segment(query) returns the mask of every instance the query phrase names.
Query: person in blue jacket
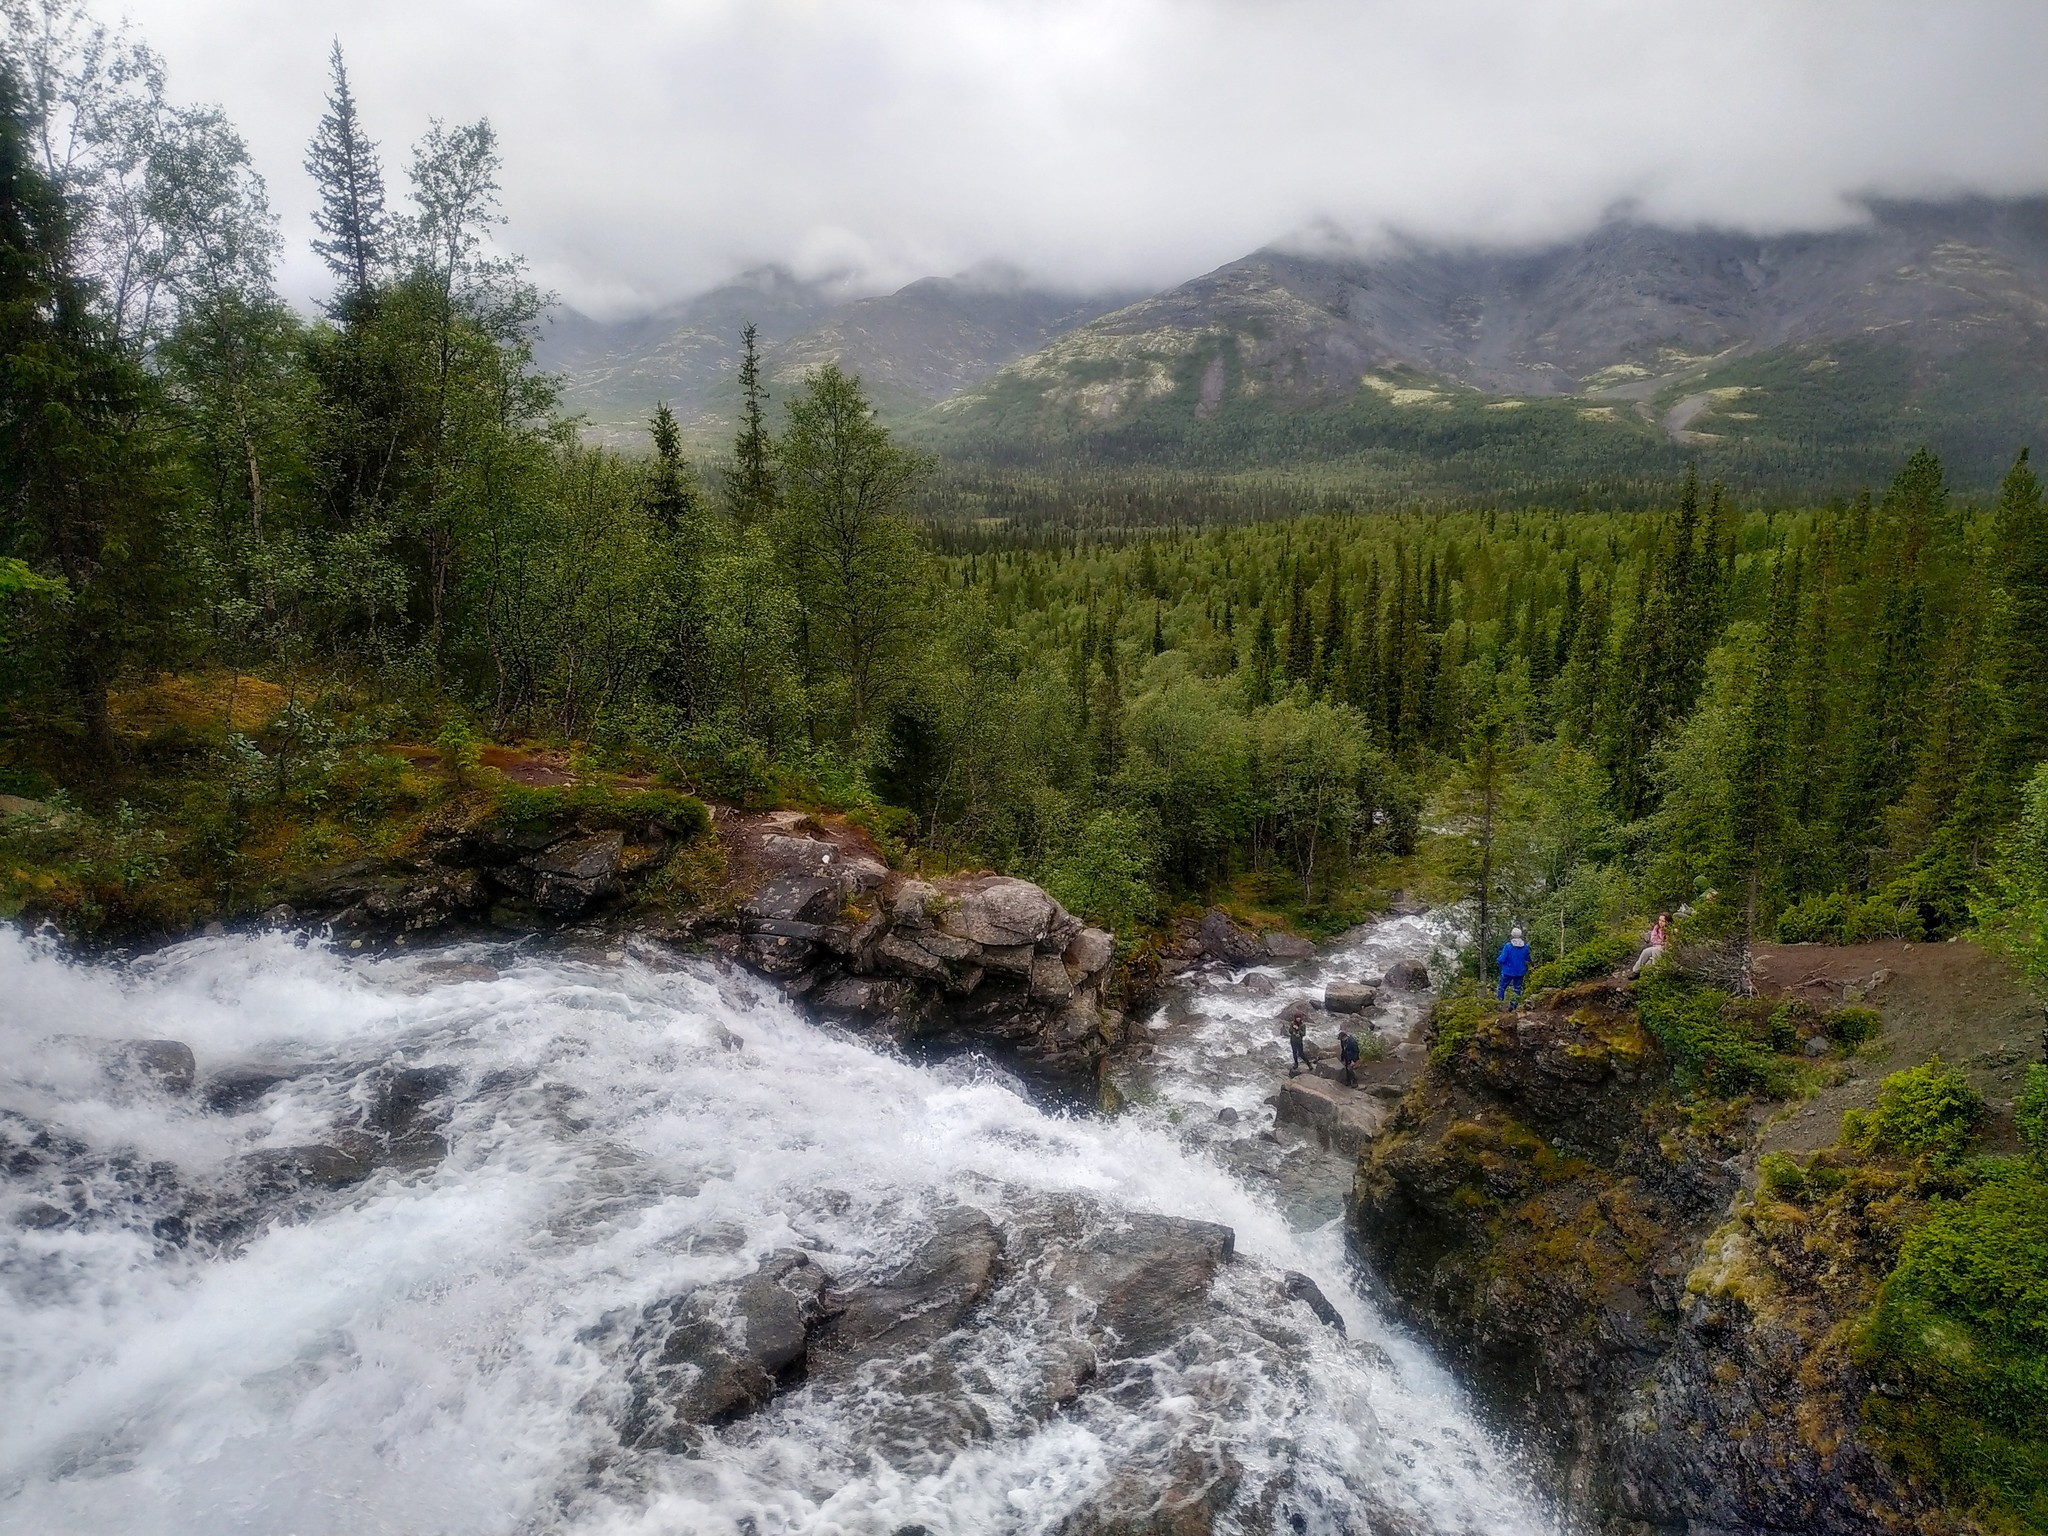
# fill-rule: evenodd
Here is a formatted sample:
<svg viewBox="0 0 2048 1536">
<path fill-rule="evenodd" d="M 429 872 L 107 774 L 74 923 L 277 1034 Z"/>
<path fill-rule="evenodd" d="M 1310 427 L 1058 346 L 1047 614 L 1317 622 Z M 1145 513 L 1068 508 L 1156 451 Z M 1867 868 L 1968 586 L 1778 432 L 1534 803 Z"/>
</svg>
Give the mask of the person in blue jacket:
<svg viewBox="0 0 2048 1536">
<path fill-rule="evenodd" d="M 1511 986 L 1515 997 L 1511 1009 L 1519 1007 L 1530 963 L 1530 952 L 1522 929 L 1518 926 L 1512 929 L 1507 943 L 1502 947 L 1496 960 L 1498 979 L 1496 1000 L 1504 1000 Z"/>
</svg>

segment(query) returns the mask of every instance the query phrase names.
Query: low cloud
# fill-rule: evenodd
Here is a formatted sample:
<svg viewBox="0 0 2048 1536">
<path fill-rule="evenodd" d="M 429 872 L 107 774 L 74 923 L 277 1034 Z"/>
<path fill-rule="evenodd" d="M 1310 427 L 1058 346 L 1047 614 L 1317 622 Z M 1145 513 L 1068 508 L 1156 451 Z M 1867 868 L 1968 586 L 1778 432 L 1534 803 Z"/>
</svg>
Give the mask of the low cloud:
<svg viewBox="0 0 2048 1536">
<path fill-rule="evenodd" d="M 1622 204 L 1658 220 L 1768 229 L 1844 222 L 1861 196 L 2048 190 L 2048 98 L 2038 68 L 2048 49 L 2048 8 L 2033 0 L 1732 0 L 1720 5 L 1639 0 L 619 0 L 146 0 L 131 16 L 169 61 L 177 95 L 224 104 L 248 138 L 293 242 L 286 284 L 299 297 L 325 286 L 305 246 L 310 193 L 299 163 L 322 101 L 327 41 L 339 35 L 394 183 L 427 118 L 492 117 L 505 144 L 507 238 L 570 303 L 608 315 L 652 309 L 768 260 L 872 290 L 996 260 L 1077 289 L 1167 285 L 1277 239 L 1323 230 L 1358 239 L 1392 227 L 1428 239 L 1506 242 L 1569 235 Z"/>
</svg>

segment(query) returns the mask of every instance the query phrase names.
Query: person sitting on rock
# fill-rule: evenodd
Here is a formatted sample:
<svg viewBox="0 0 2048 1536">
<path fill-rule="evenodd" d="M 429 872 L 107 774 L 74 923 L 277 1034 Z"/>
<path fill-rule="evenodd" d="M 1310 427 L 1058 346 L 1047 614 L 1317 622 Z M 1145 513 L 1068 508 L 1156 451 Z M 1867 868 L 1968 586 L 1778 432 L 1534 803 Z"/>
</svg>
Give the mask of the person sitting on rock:
<svg viewBox="0 0 2048 1536">
<path fill-rule="evenodd" d="M 1646 968 L 1660 959 L 1664 951 L 1668 935 L 1669 913 L 1660 912 L 1656 920 L 1646 935 L 1646 947 L 1642 950 L 1629 973 L 1631 979 L 1638 977 Z"/>
<path fill-rule="evenodd" d="M 1519 1008 L 1530 963 L 1530 951 L 1521 927 L 1517 926 L 1511 930 L 1508 942 L 1502 947 L 1496 960 L 1498 979 L 1496 1001 L 1505 999 L 1511 987 L 1514 995 L 1510 1008 Z"/>
<path fill-rule="evenodd" d="M 1291 1054 L 1290 1077 L 1296 1076 L 1307 1063 L 1306 1046 L 1306 1022 L 1301 1012 L 1297 1010 L 1290 1015 L 1287 1031 Z"/>
<path fill-rule="evenodd" d="M 1357 1087 L 1355 1067 L 1361 1056 L 1360 1045 L 1355 1036 L 1347 1030 L 1339 1032 L 1339 1053 L 1343 1081 L 1348 1086 Z"/>
</svg>

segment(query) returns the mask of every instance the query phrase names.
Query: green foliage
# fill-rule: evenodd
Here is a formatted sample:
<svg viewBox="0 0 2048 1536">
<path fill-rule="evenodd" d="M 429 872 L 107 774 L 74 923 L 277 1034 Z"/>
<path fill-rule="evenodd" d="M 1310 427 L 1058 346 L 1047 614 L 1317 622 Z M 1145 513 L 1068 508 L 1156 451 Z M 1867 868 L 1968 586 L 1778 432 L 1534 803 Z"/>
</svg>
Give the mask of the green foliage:
<svg viewBox="0 0 2048 1536">
<path fill-rule="evenodd" d="M 1804 1028 L 1817 1022 L 1814 1010 L 1808 1004 L 1796 1000 L 1786 1002 L 1772 1009 L 1767 1018 L 1764 1033 L 1765 1042 L 1774 1052 L 1785 1053 L 1799 1049 Z"/>
<path fill-rule="evenodd" d="M 1561 958 L 1535 967 L 1529 974 L 1526 988 L 1532 994 L 1609 974 L 1634 955 L 1637 946 L 1629 938 L 1619 935 L 1601 935 L 1575 948 Z"/>
<path fill-rule="evenodd" d="M 2037 1162 L 2048 1162 L 2048 1065 L 2037 1062 L 2028 1064 L 2021 1092 L 2016 1097 L 2013 1108 L 2013 1119 L 2022 1139 Z"/>
<path fill-rule="evenodd" d="M 1474 1037 L 1489 1015 L 1485 1002 L 1477 996 L 1468 993 L 1441 998 L 1433 1010 L 1429 1031 L 1431 1062 L 1440 1064 L 1455 1056 L 1468 1040 Z"/>
<path fill-rule="evenodd" d="M 2036 985 L 2048 987 L 2048 763 L 2035 769 L 2022 790 L 2020 814 L 1985 881 L 1984 894 L 1972 909 L 1986 942 L 2014 959 Z"/>
<path fill-rule="evenodd" d="M 1738 1012 L 1731 1017 L 1729 995 L 1667 968 L 1652 971 L 1636 983 L 1636 1000 L 1642 1023 L 1670 1059 L 1675 1080 L 1686 1090 L 1725 1098 L 1752 1093 L 1780 1097 L 1792 1092 L 1798 1083 L 1795 1071 L 1754 1039 L 1748 1025 Z"/>
<path fill-rule="evenodd" d="M 466 785 L 481 763 L 482 744 L 473 733 L 467 720 L 459 715 L 451 715 L 438 733 L 435 743 L 444 769 L 458 786 Z"/>
<path fill-rule="evenodd" d="M 594 779 L 567 786 L 541 787 L 506 784 L 497 790 L 488 818 L 492 824 L 512 829 L 549 829 L 573 823 L 592 829 L 658 826 L 679 840 L 691 841 L 710 830 L 710 813 L 701 801 L 673 790 L 625 788 Z"/>
<path fill-rule="evenodd" d="M 1877 1009 L 1864 1005 L 1849 1005 L 1829 1012 L 1820 1019 L 1822 1031 L 1832 1040 L 1846 1047 L 1854 1047 L 1875 1038 L 1882 1030 L 1882 1018 Z"/>
<path fill-rule="evenodd" d="M 1759 1175 L 1762 1188 L 1778 1199 L 1796 1201 L 1804 1198 L 1808 1191 L 1806 1173 L 1799 1163 L 1785 1153 L 1773 1152 L 1764 1155 L 1759 1162 Z"/>
<path fill-rule="evenodd" d="M 1150 882 L 1150 854 L 1154 841 L 1141 821 L 1128 813 L 1105 811 L 1090 819 L 1072 848 L 1044 872 L 1044 888 L 1071 910 L 1126 940 L 1153 919 L 1158 900 Z"/>
<path fill-rule="evenodd" d="M 1864 1365 L 1888 1390 L 1871 1395 L 1864 1407 L 1887 1447 L 1965 1506 L 1990 1516 L 1994 1528 L 2038 1530 L 2048 1525 L 2048 1182 L 2019 1165 L 1992 1165 L 1985 1179 L 1960 1199 L 1938 1203 L 1930 1217 L 1906 1237 L 1897 1267 L 1886 1279 L 1859 1343 Z"/>
<path fill-rule="evenodd" d="M 1910 1157 L 1931 1155 L 1939 1159 L 1959 1158 L 1974 1138 L 1985 1111 L 1984 1101 L 1959 1070 L 1944 1065 L 1938 1056 L 1916 1067 L 1888 1076 L 1881 1085 L 1877 1105 L 1870 1111 L 1848 1111 L 1844 1123 L 1844 1141 L 1864 1151 Z"/>
</svg>

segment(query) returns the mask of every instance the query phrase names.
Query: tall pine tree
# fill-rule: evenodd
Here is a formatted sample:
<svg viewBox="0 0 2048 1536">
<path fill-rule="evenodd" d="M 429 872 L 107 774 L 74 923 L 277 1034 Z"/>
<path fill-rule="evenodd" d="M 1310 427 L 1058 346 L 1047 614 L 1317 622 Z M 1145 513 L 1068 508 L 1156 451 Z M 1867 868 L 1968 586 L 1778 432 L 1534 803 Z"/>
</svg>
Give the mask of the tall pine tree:
<svg viewBox="0 0 2048 1536">
<path fill-rule="evenodd" d="M 378 151 L 364 132 L 338 40 L 334 41 L 330 58 L 331 84 L 326 108 L 309 147 L 304 168 L 313 179 L 319 202 L 312 217 L 320 236 L 311 243 L 341 284 L 330 309 L 344 319 L 371 301 L 389 260 L 390 228 Z"/>
</svg>

